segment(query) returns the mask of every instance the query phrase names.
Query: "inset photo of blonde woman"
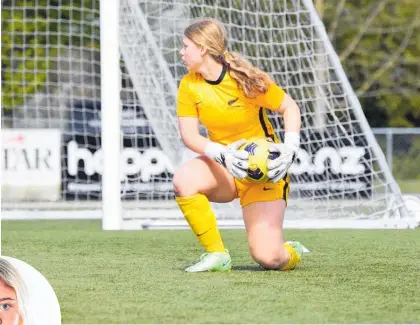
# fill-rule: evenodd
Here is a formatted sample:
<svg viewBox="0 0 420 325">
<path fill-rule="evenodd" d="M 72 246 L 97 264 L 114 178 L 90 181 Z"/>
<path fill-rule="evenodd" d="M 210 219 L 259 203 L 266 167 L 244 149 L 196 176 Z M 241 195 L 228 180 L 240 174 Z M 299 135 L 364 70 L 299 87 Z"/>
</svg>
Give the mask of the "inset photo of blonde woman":
<svg viewBox="0 0 420 325">
<path fill-rule="evenodd" d="M 61 325 L 61 314 L 58 300 L 52 287 L 43 275 L 30 265 L 20 260 L 11 257 L 1 256 L 0 259 L 0 325 Z"/>
</svg>

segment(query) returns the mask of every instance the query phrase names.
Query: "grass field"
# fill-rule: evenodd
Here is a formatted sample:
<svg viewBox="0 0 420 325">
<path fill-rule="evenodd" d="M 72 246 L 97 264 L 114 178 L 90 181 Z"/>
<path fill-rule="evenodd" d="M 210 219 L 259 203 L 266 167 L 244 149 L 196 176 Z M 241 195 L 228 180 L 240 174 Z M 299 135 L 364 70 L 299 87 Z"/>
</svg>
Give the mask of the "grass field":
<svg viewBox="0 0 420 325">
<path fill-rule="evenodd" d="M 306 254 L 300 267 L 292 272 L 263 271 L 249 258 L 244 230 L 221 231 L 234 261 L 234 270 L 228 273 L 185 274 L 182 269 L 199 256 L 201 251 L 190 231 L 150 231 L 102 232 L 98 221 L 2 221 L 2 254 L 26 261 L 44 274 L 54 288 L 62 308 L 63 324 L 182 323 L 420 323 L 420 230 L 286 230 L 286 238 L 299 240 L 312 251 Z"/>
</svg>

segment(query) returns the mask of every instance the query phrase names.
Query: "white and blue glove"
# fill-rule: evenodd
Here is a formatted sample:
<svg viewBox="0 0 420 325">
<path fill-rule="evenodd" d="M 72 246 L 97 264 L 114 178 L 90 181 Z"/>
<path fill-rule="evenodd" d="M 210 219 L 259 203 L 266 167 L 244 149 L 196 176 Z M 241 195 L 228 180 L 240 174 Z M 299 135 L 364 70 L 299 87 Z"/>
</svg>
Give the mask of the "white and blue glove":
<svg viewBox="0 0 420 325">
<path fill-rule="evenodd" d="M 248 160 L 249 156 L 248 152 L 241 150 L 237 149 L 247 141 L 243 139 L 235 142 L 226 146 L 214 142 L 210 142 L 206 147 L 204 151 L 205 155 L 225 167 L 232 176 L 238 179 L 244 179 L 247 175 L 247 170 L 249 166 Z"/>
<path fill-rule="evenodd" d="M 286 176 L 288 170 L 296 158 L 300 143 L 300 136 L 298 132 L 286 132 L 285 135 L 284 143 L 273 143 L 269 149 L 270 153 L 278 153 L 279 157 L 274 159 L 267 162 L 267 167 L 268 171 L 267 175 L 272 183 L 277 183 Z"/>
</svg>

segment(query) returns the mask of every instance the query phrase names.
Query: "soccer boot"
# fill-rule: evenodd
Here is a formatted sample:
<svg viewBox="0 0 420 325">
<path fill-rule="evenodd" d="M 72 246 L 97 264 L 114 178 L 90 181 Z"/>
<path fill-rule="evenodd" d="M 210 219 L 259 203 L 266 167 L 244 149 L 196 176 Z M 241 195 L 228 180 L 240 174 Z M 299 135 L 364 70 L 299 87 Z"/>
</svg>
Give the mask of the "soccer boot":
<svg viewBox="0 0 420 325">
<path fill-rule="evenodd" d="M 304 254 L 302 253 L 309 253 L 310 251 L 304 246 L 299 242 L 297 241 L 286 241 L 285 243 L 290 245 L 296 252 L 300 257 Z"/>
<path fill-rule="evenodd" d="M 220 272 L 227 271 L 231 271 L 232 264 L 231 257 L 226 249 L 226 253 L 217 252 L 213 253 L 204 253 L 200 258 L 199 262 L 185 269 L 186 272 L 203 272 L 210 271 L 214 272 L 218 271 Z"/>
<path fill-rule="evenodd" d="M 303 253 L 304 247 L 300 242 L 296 241 L 288 241 L 284 244 L 287 244 L 291 246 L 295 251 L 299 257 L 300 260 Z"/>
</svg>

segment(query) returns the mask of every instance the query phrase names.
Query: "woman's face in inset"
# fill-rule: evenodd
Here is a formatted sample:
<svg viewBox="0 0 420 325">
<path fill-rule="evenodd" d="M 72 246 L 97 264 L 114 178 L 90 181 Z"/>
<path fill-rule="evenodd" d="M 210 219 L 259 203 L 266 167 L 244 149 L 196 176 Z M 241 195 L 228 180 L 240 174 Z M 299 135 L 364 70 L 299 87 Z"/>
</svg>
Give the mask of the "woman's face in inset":
<svg viewBox="0 0 420 325">
<path fill-rule="evenodd" d="M 0 325 L 17 325 L 21 324 L 19 313 L 17 297 L 15 290 L 11 287 L 7 285 L 4 281 L 0 279 Z"/>
</svg>

